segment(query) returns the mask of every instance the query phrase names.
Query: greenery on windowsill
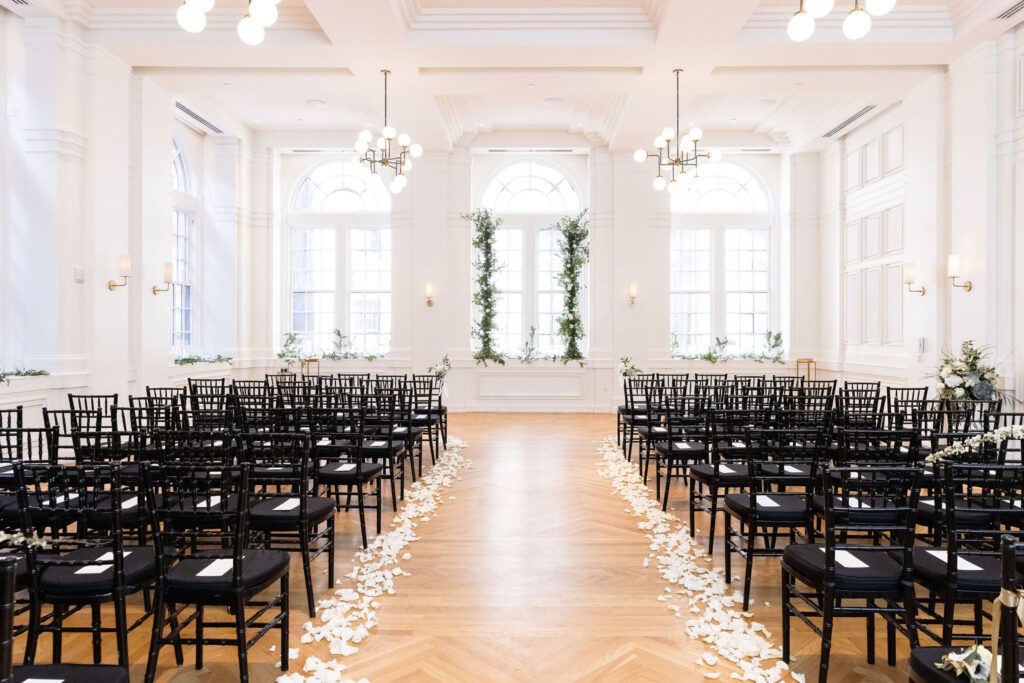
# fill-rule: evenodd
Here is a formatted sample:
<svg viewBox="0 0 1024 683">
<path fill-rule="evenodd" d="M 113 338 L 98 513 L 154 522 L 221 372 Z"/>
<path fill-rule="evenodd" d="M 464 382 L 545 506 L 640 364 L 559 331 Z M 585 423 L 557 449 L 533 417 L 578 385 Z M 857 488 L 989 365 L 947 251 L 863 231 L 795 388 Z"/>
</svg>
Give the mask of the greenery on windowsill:
<svg viewBox="0 0 1024 683">
<path fill-rule="evenodd" d="M 232 364 L 234 358 L 218 354 L 214 356 L 207 356 L 190 354 L 177 357 L 174 360 L 174 365 L 179 366 L 190 366 L 202 364 L 212 364 L 221 363 Z"/>
<path fill-rule="evenodd" d="M 715 364 L 722 362 L 737 360 L 746 360 L 760 363 L 785 364 L 782 333 L 768 331 L 765 336 L 765 345 L 763 350 L 757 353 L 746 353 L 734 355 L 730 355 L 727 351 L 729 344 L 728 338 L 716 338 L 711 347 L 705 352 L 701 354 L 683 354 L 679 352 L 679 346 L 677 337 L 673 335 L 672 342 L 672 358 L 676 360 L 697 360 Z"/>
<path fill-rule="evenodd" d="M 0 383 L 7 385 L 10 385 L 10 378 L 15 377 L 31 377 L 50 376 L 49 372 L 45 370 L 22 368 L 18 368 L 10 371 L 0 369 Z"/>
<path fill-rule="evenodd" d="M 334 329 L 334 334 L 333 347 L 332 351 L 323 353 L 320 359 L 327 360 L 365 360 L 371 362 L 380 358 L 386 358 L 387 355 L 363 354 L 353 350 L 351 340 L 338 329 Z"/>
<path fill-rule="evenodd" d="M 504 366 L 506 362 L 505 356 L 496 348 L 494 336 L 498 299 L 500 293 L 495 282 L 495 277 L 502 267 L 498 262 L 495 247 L 496 234 L 501 224 L 501 219 L 495 218 L 488 209 L 478 209 L 463 217 L 473 222 L 473 246 L 476 254 L 474 262 L 475 282 L 473 301 L 478 317 L 471 332 L 480 345 L 473 355 L 475 361 L 486 366 L 489 361 Z"/>
<path fill-rule="evenodd" d="M 563 313 L 557 320 L 559 333 L 565 344 L 565 352 L 559 357 L 563 363 L 576 362 L 583 366 L 585 359 L 581 347 L 585 334 L 580 308 L 582 298 L 584 269 L 589 261 L 589 223 L 586 210 L 575 217 L 564 217 L 554 226 L 559 235 L 558 244 L 561 254 L 563 269 L 557 276 L 557 281 L 564 293 Z"/>
</svg>

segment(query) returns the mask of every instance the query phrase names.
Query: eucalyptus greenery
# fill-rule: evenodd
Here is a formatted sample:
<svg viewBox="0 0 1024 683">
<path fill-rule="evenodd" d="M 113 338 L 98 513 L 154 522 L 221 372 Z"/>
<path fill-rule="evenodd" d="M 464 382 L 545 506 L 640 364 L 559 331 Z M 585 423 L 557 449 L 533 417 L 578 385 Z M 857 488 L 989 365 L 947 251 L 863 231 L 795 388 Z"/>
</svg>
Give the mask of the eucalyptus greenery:
<svg viewBox="0 0 1024 683">
<path fill-rule="evenodd" d="M 505 365 L 505 357 L 496 349 L 494 337 L 498 298 L 500 293 L 495 282 L 495 277 L 502 267 L 498 262 L 495 247 L 495 238 L 502 221 L 486 209 L 478 209 L 463 217 L 473 222 L 474 229 L 473 236 L 475 280 L 475 290 L 473 296 L 473 302 L 477 310 L 478 318 L 474 325 L 473 335 L 480 345 L 473 355 L 476 362 L 486 365 L 490 361 L 501 365 Z"/>
<path fill-rule="evenodd" d="M 537 353 L 536 344 L 536 326 L 531 326 L 526 340 L 518 357 L 519 361 L 525 364 L 532 364 L 539 360 L 541 356 Z"/>
<path fill-rule="evenodd" d="M 286 367 L 291 368 L 292 366 L 301 362 L 301 355 L 300 342 L 297 334 L 293 332 L 286 332 L 283 337 L 283 342 L 281 348 L 276 355 L 278 359 L 284 361 Z"/>
<path fill-rule="evenodd" d="M 225 363 L 230 364 L 233 362 L 233 358 L 219 354 L 212 356 L 207 356 L 192 354 L 175 357 L 174 364 L 178 366 L 189 366 L 203 364 Z"/>
<path fill-rule="evenodd" d="M 10 384 L 10 377 L 26 377 L 47 376 L 51 373 L 45 370 L 35 369 L 18 368 L 10 371 L 0 369 L 0 383 L 6 384 Z"/>
<path fill-rule="evenodd" d="M 562 270 L 557 276 L 557 281 L 564 293 L 563 313 L 557 320 L 560 335 L 565 345 L 565 350 L 561 357 L 563 363 L 574 361 L 583 365 L 585 358 L 581 348 L 581 344 L 585 335 L 582 316 L 580 310 L 584 285 L 583 275 L 590 256 L 589 233 L 589 223 L 586 210 L 575 217 L 564 217 L 553 227 L 559 233 L 558 244 L 562 261 Z"/>
<path fill-rule="evenodd" d="M 759 352 L 731 355 L 727 353 L 729 342 L 728 338 L 716 337 L 713 344 L 706 352 L 699 354 L 683 354 L 679 352 L 679 343 L 676 334 L 672 338 L 672 358 L 679 360 L 701 360 L 713 364 L 733 360 L 748 360 L 760 363 L 784 364 L 784 346 L 782 333 L 769 331 L 765 335 L 765 342 L 763 350 Z"/>
<path fill-rule="evenodd" d="M 323 360 L 333 360 L 360 359 L 372 362 L 381 356 L 373 354 L 363 354 L 353 350 L 351 340 L 338 329 L 335 329 L 333 333 L 333 349 L 329 352 L 324 352 L 321 356 Z"/>
</svg>

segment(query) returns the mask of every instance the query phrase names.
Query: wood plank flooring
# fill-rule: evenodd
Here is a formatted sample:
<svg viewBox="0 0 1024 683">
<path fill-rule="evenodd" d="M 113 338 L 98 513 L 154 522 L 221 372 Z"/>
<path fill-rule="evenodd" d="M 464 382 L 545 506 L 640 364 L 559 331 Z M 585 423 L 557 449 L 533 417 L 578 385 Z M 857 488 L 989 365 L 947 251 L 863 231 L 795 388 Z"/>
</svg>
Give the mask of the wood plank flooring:
<svg viewBox="0 0 1024 683">
<path fill-rule="evenodd" d="M 372 681 L 676 681 L 702 677 L 706 670 L 692 663 L 705 647 L 685 637 L 683 622 L 656 599 L 665 586 L 654 568 L 642 568 L 647 543 L 608 482 L 597 475 L 595 441 L 614 433 L 614 415 L 452 415 L 450 432 L 471 444 L 464 454 L 475 463 L 453 487 L 437 518 L 417 527 L 422 540 L 409 546 L 413 557 L 401 565 L 413 575 L 398 580 L 397 595 L 383 597 L 378 626 L 357 654 L 343 660 L 351 676 Z M 878 664 L 865 663 L 864 620 L 840 620 L 834 640 L 830 679 L 837 683 L 857 681 L 905 681 L 906 641 L 899 637 L 898 667 L 884 665 L 884 628 L 878 627 Z M 237 681 L 235 649 L 207 647 L 204 670 L 195 670 L 187 647 L 184 667 L 176 668 L 171 648 L 163 648 L 158 681 Z M 766 624 L 781 644 L 778 559 L 757 558 L 753 582 L 756 619 Z M 300 659 L 291 663 L 294 672 L 310 654 L 330 659 L 325 646 L 298 645 L 306 615 L 299 560 L 292 563 L 292 647 L 301 647 Z M 793 623 L 794 668 L 815 681 L 820 641 L 805 626 Z M 271 633 L 250 651 L 251 680 L 272 681 L 280 673 L 276 668 L 278 639 Z M 358 517 L 353 513 L 338 516 L 338 576 L 346 573 L 358 536 Z M 132 681 L 142 681 L 150 634 L 148 623 L 130 636 Z M 91 646 L 86 636 L 65 636 L 64 661 L 90 661 Z M 327 596 L 325 560 L 313 564 L 318 596 Z M 674 506 L 683 514 L 687 490 L 674 490 Z M 116 660 L 112 637 L 104 641 L 107 662 Z M 40 661 L 49 661 L 49 637 L 40 643 Z M 716 543 L 716 563 L 722 563 L 720 538 Z M 706 516 L 696 526 L 706 533 Z"/>
</svg>

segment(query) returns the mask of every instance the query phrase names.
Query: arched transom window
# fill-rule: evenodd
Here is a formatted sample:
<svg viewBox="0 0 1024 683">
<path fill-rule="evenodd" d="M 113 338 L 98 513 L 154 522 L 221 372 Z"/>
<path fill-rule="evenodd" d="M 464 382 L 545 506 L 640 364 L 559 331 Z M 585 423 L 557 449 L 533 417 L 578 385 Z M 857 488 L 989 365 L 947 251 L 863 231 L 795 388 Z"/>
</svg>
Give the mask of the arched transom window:
<svg viewBox="0 0 1024 683">
<path fill-rule="evenodd" d="M 739 164 L 727 162 L 702 164 L 699 169 L 700 176 L 689 182 L 683 191 L 672 196 L 672 211 L 693 214 L 713 214 L 766 213 L 770 211 L 770 203 L 762 183 L 752 172 Z"/>
<path fill-rule="evenodd" d="M 568 176 L 561 170 L 546 163 L 531 161 L 512 163 L 499 171 L 487 184 L 481 196 L 480 205 L 500 214 L 511 213 L 552 214 L 575 214 L 580 211 L 581 205 L 579 194 Z"/>
<path fill-rule="evenodd" d="M 176 142 L 172 139 L 171 158 L 171 186 L 173 190 L 186 194 L 189 193 L 189 185 L 187 173 L 180 149 Z"/>
<path fill-rule="evenodd" d="M 345 213 L 386 212 L 391 208 L 390 196 L 384 186 L 379 175 L 373 175 L 364 166 L 344 161 L 331 161 L 315 167 L 299 184 L 293 198 L 292 209 L 299 212 Z"/>
</svg>

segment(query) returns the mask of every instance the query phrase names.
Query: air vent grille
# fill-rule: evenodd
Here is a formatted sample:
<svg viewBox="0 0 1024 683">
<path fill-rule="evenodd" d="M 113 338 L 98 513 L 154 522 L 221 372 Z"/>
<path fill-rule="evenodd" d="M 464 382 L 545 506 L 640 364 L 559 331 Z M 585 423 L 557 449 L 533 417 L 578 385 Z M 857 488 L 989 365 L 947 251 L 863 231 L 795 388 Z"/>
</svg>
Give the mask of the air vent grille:
<svg viewBox="0 0 1024 683">
<path fill-rule="evenodd" d="M 222 130 L 203 117 L 198 114 L 194 111 L 180 102 L 176 102 L 175 107 L 184 114 L 209 132 L 216 134 L 223 134 Z"/>
<path fill-rule="evenodd" d="M 487 148 L 485 153 L 502 154 L 572 154 L 578 151 L 571 148 L 550 148 L 528 149 L 518 148 L 514 149 L 510 148 Z"/>
<path fill-rule="evenodd" d="M 28 6 L 30 3 L 26 0 L 9 0 L 14 4 Z"/>
<path fill-rule="evenodd" d="M 1009 19 L 1013 17 L 1024 9 L 1024 0 L 1019 1 L 1021 2 L 1017 2 L 1011 6 L 1001 14 L 996 17 L 996 19 Z"/>
<path fill-rule="evenodd" d="M 833 137 L 870 112 L 876 108 L 876 105 L 868 105 L 844 121 L 823 136 L 829 138 Z"/>
</svg>

